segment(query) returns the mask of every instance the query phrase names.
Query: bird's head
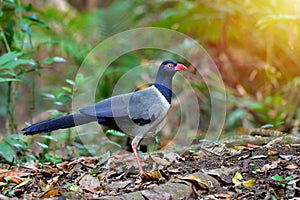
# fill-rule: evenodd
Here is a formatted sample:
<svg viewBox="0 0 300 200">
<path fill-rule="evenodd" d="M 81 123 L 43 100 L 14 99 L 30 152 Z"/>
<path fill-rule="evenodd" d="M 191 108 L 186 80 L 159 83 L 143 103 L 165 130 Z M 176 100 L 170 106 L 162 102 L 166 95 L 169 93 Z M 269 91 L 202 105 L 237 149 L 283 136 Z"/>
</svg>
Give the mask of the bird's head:
<svg viewBox="0 0 300 200">
<path fill-rule="evenodd" d="M 172 76 L 177 72 L 175 71 L 186 70 L 187 70 L 187 67 L 182 64 L 176 62 L 171 60 L 166 60 L 162 62 L 159 69 L 159 73 L 166 75 L 168 74 Z"/>
<path fill-rule="evenodd" d="M 172 83 L 172 79 L 176 72 L 179 71 L 183 70 L 187 70 L 188 68 L 182 64 L 176 62 L 171 60 L 167 60 L 162 62 L 157 73 L 156 82 L 156 83 L 164 86 L 168 88 L 171 88 Z"/>
</svg>

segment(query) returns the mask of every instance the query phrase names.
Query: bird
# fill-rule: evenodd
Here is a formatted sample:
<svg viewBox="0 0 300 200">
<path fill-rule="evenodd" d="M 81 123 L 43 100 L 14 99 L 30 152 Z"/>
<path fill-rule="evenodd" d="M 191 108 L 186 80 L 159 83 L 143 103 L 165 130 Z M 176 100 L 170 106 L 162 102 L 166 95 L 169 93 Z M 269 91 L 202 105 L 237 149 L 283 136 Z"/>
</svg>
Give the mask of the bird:
<svg viewBox="0 0 300 200">
<path fill-rule="evenodd" d="M 24 135 L 31 135 L 63 129 L 69 128 L 96 121 L 101 125 L 103 125 L 111 129 L 119 130 L 133 137 L 131 145 L 137 164 L 139 170 L 139 174 L 144 174 L 141 164 L 138 152 L 139 146 L 143 138 L 150 132 L 156 128 L 164 120 L 171 105 L 172 91 L 172 80 L 176 72 L 189 69 L 184 65 L 171 60 L 164 60 L 159 67 L 154 84 L 147 88 L 128 93 L 117 95 L 100 101 L 92 105 L 79 109 L 79 112 L 39 122 L 28 126 L 22 129 Z"/>
</svg>

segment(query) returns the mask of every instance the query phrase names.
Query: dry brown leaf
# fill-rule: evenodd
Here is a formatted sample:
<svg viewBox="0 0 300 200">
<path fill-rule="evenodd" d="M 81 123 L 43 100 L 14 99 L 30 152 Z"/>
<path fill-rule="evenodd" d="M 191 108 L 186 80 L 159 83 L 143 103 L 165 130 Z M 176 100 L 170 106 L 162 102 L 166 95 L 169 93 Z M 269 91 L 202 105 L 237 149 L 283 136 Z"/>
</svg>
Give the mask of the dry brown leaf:
<svg viewBox="0 0 300 200">
<path fill-rule="evenodd" d="M 107 186 L 110 188 L 114 188 L 117 189 L 124 188 L 130 184 L 132 182 L 129 180 L 125 181 L 121 181 L 113 182 Z"/>
<path fill-rule="evenodd" d="M 4 178 L 9 178 L 9 182 L 12 183 L 14 183 L 18 185 L 19 184 L 21 183 L 26 179 L 22 177 L 27 177 L 31 174 L 30 173 L 26 173 L 17 171 L 13 171 L 9 170 L 10 171 L 5 170 L 1 170 L 0 177 L 0 181 L 4 181 Z M 17 169 L 12 169 L 15 170 Z"/>
<path fill-rule="evenodd" d="M 153 155 L 151 156 L 150 154 L 150 158 L 159 165 L 166 166 L 168 166 L 172 163 L 163 158 L 158 157 L 158 156 Z"/>
<path fill-rule="evenodd" d="M 70 166 L 70 162 L 64 161 L 66 162 L 58 163 L 57 166 L 59 169 L 62 169 L 66 172 L 71 171 L 71 170 L 73 167 L 72 163 Z"/>
<path fill-rule="evenodd" d="M 278 165 L 281 161 L 280 157 L 278 160 L 274 161 L 270 164 L 266 164 L 262 167 L 260 171 L 258 170 L 260 172 L 267 172 L 268 170 L 277 168 Z"/>
<path fill-rule="evenodd" d="M 284 168 L 291 170 L 292 169 L 297 169 L 298 167 L 299 166 L 295 163 L 293 163 L 288 165 Z"/>
<path fill-rule="evenodd" d="M 196 176 L 192 175 L 185 177 L 179 179 L 186 180 L 191 182 L 195 182 L 199 184 L 199 186 L 204 186 L 204 188 L 202 187 L 203 189 L 207 188 L 206 189 L 210 190 L 210 188 L 206 182 L 200 178 Z"/>
<path fill-rule="evenodd" d="M 61 176 L 56 176 L 55 178 L 54 176 L 50 182 L 51 183 L 47 185 L 46 188 L 49 189 L 54 188 L 56 185 L 60 177 Z"/>
<path fill-rule="evenodd" d="M 97 191 L 91 188 L 84 188 L 82 189 L 86 191 L 94 194 L 98 192 Z"/>
<path fill-rule="evenodd" d="M 43 193 L 38 195 L 39 198 L 48 198 L 52 197 L 59 196 L 63 193 L 62 190 L 56 189 L 51 189 Z"/>
<path fill-rule="evenodd" d="M 254 144 L 247 144 L 247 147 L 250 148 L 256 149 L 257 148 L 258 148 L 262 147 Z"/>
<path fill-rule="evenodd" d="M 21 183 L 25 180 L 24 178 L 16 177 L 10 177 L 9 182 L 17 184 L 17 185 Z"/>
<path fill-rule="evenodd" d="M 155 181 L 160 180 L 158 179 L 162 178 L 162 176 L 160 172 L 161 171 L 151 171 L 153 172 L 148 172 L 141 175 L 140 176 L 144 182 Z"/>
<path fill-rule="evenodd" d="M 227 183 L 231 183 L 232 182 L 232 178 L 236 170 L 236 167 L 223 167 L 225 168 L 221 168 L 205 170 L 203 169 L 202 171 L 206 174 L 211 175 L 215 177 L 217 177 L 223 181 Z"/>
<path fill-rule="evenodd" d="M 232 147 L 231 148 L 237 151 L 241 150 L 242 149 L 247 148 L 244 146 L 239 145 L 235 145 Z"/>
<path fill-rule="evenodd" d="M 216 198 L 220 198 L 224 199 L 228 200 L 226 199 L 231 199 L 232 195 L 233 194 L 223 193 L 218 193 L 214 195 Z"/>
<path fill-rule="evenodd" d="M 93 189 L 100 185 L 100 181 L 99 181 L 98 177 L 93 176 L 89 174 L 87 174 L 83 176 L 79 182 L 80 185 L 84 188 L 93 188 Z"/>
<path fill-rule="evenodd" d="M 278 151 L 274 150 L 268 149 L 268 153 L 267 151 L 268 156 L 274 156 L 279 154 Z"/>
<path fill-rule="evenodd" d="M 27 173 L 16 171 L 2 171 L 0 174 L 0 180 L 1 182 L 4 178 L 9 177 L 26 177 L 30 175 L 31 174 Z"/>
</svg>

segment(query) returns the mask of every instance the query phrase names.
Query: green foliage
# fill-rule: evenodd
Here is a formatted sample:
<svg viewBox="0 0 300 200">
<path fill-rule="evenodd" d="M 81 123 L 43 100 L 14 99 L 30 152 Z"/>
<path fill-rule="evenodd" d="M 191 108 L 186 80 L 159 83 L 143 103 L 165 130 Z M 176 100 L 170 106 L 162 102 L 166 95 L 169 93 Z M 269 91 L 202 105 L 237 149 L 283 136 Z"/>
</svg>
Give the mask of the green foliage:
<svg viewBox="0 0 300 200">
<path fill-rule="evenodd" d="M 155 26 L 170 28 L 187 34 L 194 38 L 198 39 L 217 64 L 224 79 L 229 99 L 226 131 L 233 132 L 237 129 L 243 127 L 247 131 L 252 127 L 258 127 L 268 124 L 273 124 L 276 128 L 288 131 L 299 128 L 299 115 L 296 107 L 300 105 L 297 100 L 299 87 L 289 87 L 299 75 L 299 59 L 300 45 L 294 41 L 300 35 L 299 22 L 299 6 L 297 1 L 285 2 L 279 0 L 253 1 L 241 1 L 235 0 L 223 1 L 203 1 L 199 3 L 190 1 L 162 2 L 150 5 L 156 8 L 151 10 L 155 10 L 154 16 L 158 9 L 161 13 L 152 21 Z M 195 79 L 193 85 L 201 85 L 201 78 L 198 83 Z M 205 88 L 197 88 L 204 94 Z M 210 110 L 208 105 L 202 110 Z"/>
<path fill-rule="evenodd" d="M 0 82 L 8 84 L 4 85 L 0 86 L 6 93 L 6 102 L 2 105 L 6 105 L 6 114 L 10 132 L 15 133 L 15 123 L 14 119 L 16 103 L 16 99 L 18 94 L 19 83 L 24 81 L 24 77 L 28 76 L 30 72 L 35 72 L 40 73 L 41 64 L 45 64 L 45 60 L 49 64 L 55 62 L 60 62 L 65 61 L 61 58 L 57 57 L 45 59 L 41 63 L 38 59 L 34 59 L 39 49 L 32 44 L 33 31 L 33 27 L 37 27 L 41 29 L 50 29 L 44 22 L 40 20 L 38 15 L 35 13 L 28 14 L 33 11 L 32 5 L 21 5 L 20 0 L 16 1 L 11 1 L 5 0 L 1 6 L 0 31 L 0 40 L 4 48 L 1 52 L 2 54 L 0 58 Z"/>
<path fill-rule="evenodd" d="M 24 155 L 25 153 L 26 148 L 28 147 L 28 143 L 25 140 L 26 136 L 19 134 L 11 134 L 3 137 L 2 141 L 0 143 L 0 152 L 1 156 L 5 159 L 6 162 L 12 162 L 17 159 L 17 154 Z"/>
<path fill-rule="evenodd" d="M 7 132 L 16 133 L 17 127 L 15 117 L 27 107 L 28 119 L 36 113 L 49 108 L 54 109 L 52 117 L 63 115 L 69 111 L 72 100 L 75 73 L 93 46 L 114 34 L 133 28 L 149 26 L 169 28 L 186 34 L 199 41 L 215 61 L 224 80 L 228 97 L 228 110 L 225 132 L 233 133 L 240 128 L 248 129 L 254 127 L 274 128 L 289 132 L 298 131 L 300 114 L 299 107 L 300 71 L 299 56 L 300 46 L 296 41 L 300 34 L 299 23 L 299 5 L 294 1 L 266 0 L 242 1 L 238 0 L 194 1 L 185 0 L 177 1 L 114 1 L 106 8 L 98 8 L 91 12 L 79 12 L 72 8 L 66 12 L 50 6 L 45 6 L 42 11 L 36 10 L 33 4 L 23 5 L 20 0 L 3 0 L 0 6 L 0 116 L 6 119 L 9 126 Z M 143 60 L 166 57 L 173 58 L 172 54 L 151 49 L 135 51 L 122 56 L 116 60 L 106 69 L 97 89 L 96 101 L 111 96 L 115 85 L 120 78 L 134 66 L 140 65 Z M 193 73 L 190 82 L 199 97 L 201 112 L 200 130 L 205 130 L 211 115 L 211 97 L 206 85 L 197 73 Z M 12 161 L 13 156 L 26 154 L 25 149 L 28 144 L 21 138 L 4 136 L 1 141 L 1 154 L 6 161 Z M 42 140 L 31 143 L 39 145 L 43 150 L 44 156 L 28 156 L 23 160 L 41 159 L 54 161 L 60 159 L 50 155 L 51 151 L 59 150 L 56 138 L 49 134 L 38 138 Z M 71 131 L 67 129 L 68 136 L 59 135 L 59 141 L 68 143 L 66 148 L 70 155 L 88 155 L 88 150 L 78 141 L 72 141 Z M 76 84 L 84 84 L 88 78 L 81 74 L 76 75 Z M 123 137 L 122 133 L 108 130 L 107 134 L 111 137 Z M 48 75 L 44 70 L 52 70 L 55 65 L 60 67 L 54 75 Z M 106 141 L 98 146 L 109 144 L 121 146 L 118 142 Z M 96 152 L 98 147 L 88 146 L 90 152 Z M 130 83 L 126 87 L 133 90 L 137 87 Z M 159 137 L 155 136 L 156 143 L 160 143 Z M 32 103 L 24 103 L 32 98 Z M 39 81 L 36 75 L 42 75 Z M 17 108 L 18 100 L 20 104 L 21 108 Z M 216 88 L 217 93 L 222 91 Z"/>
<path fill-rule="evenodd" d="M 70 104 L 72 100 L 73 89 L 72 88 L 74 85 L 75 84 L 74 81 L 68 79 L 64 82 L 68 83 L 69 86 L 62 86 L 54 89 L 51 89 L 52 93 L 42 93 L 42 96 L 46 97 L 44 98 L 53 101 L 54 104 L 60 106 L 65 106 Z"/>
<path fill-rule="evenodd" d="M 107 134 L 114 136 L 123 137 L 127 135 L 123 133 L 122 132 L 111 129 L 109 130 L 107 130 L 106 133 Z"/>
</svg>

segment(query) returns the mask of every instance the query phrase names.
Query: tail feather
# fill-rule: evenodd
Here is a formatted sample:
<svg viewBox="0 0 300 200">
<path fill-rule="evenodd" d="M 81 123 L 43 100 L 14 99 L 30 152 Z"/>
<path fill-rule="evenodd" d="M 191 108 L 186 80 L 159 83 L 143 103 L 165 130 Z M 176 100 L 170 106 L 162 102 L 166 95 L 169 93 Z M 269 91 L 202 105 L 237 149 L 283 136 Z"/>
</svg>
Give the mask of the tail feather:
<svg viewBox="0 0 300 200">
<path fill-rule="evenodd" d="M 72 114 L 64 116 L 63 116 L 47 120 L 33 124 L 21 130 L 24 131 L 25 136 L 26 135 L 30 135 L 45 132 L 50 132 L 55 130 L 68 128 L 88 123 L 97 120 L 96 117 L 93 117 L 81 114 Z"/>
</svg>

